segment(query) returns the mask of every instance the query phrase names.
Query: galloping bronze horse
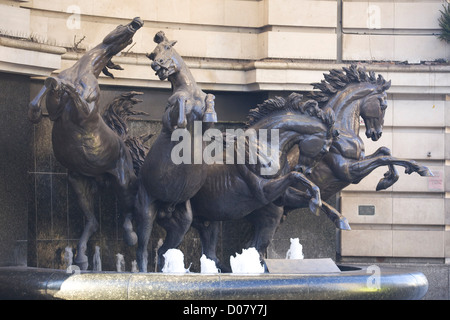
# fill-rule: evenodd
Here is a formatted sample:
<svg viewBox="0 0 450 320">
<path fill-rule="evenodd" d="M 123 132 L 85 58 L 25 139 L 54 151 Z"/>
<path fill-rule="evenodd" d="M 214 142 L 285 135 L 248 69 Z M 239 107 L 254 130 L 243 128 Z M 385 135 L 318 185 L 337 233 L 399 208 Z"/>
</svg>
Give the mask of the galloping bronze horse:
<svg viewBox="0 0 450 320">
<path fill-rule="evenodd" d="M 432 174 L 428 168 L 420 165 L 413 161 L 392 157 L 389 148 L 381 147 L 373 154 L 368 156 L 364 155 L 364 144 L 359 135 L 360 124 L 359 118 L 363 118 L 366 128 L 366 136 L 375 141 L 381 137 L 386 106 L 386 91 L 390 86 L 390 82 L 385 81 L 382 76 L 375 77 L 374 72 L 368 73 L 362 68 L 352 65 L 342 70 L 331 70 L 329 74 L 324 76 L 326 80 L 313 86 L 321 91 L 310 94 L 307 98 L 317 100 L 322 110 L 335 112 L 336 119 L 335 128 L 340 133 L 333 140 L 329 152 L 322 157 L 316 166 L 306 173 L 306 177 L 319 188 L 322 199 L 327 199 L 352 183 L 358 183 L 376 168 L 380 166 L 388 166 L 389 170 L 380 181 L 376 190 L 381 190 L 390 186 L 398 180 L 398 174 L 393 165 L 404 166 L 408 174 L 415 172 L 422 176 L 431 176 Z M 254 226 L 254 238 L 247 246 L 257 248 L 263 257 L 272 236 L 280 222 L 282 215 L 296 209 L 310 206 L 312 196 L 310 192 L 305 192 L 305 186 L 290 187 L 275 201 L 255 210 L 246 217 Z M 215 248 L 219 232 L 216 224 L 196 224 L 201 236 L 203 249 L 210 258 L 216 261 Z M 333 207 L 322 201 L 321 209 L 333 222 L 337 228 L 345 230 L 351 229 L 346 219 Z M 294 170 L 304 163 L 304 158 L 298 148 L 292 148 L 287 157 L 291 160 L 291 166 L 287 170 Z M 192 202 L 195 209 L 195 196 Z"/>
<path fill-rule="evenodd" d="M 125 26 L 120 25 L 104 38 L 103 42 L 84 54 L 73 66 L 63 71 L 56 77 L 50 77 L 45 80 L 44 86 L 29 107 L 29 119 L 33 122 L 38 122 L 41 117 L 41 103 L 46 96 L 46 105 L 50 119 L 54 122 L 52 132 L 52 140 L 55 157 L 62 165 L 68 169 L 68 179 L 78 198 L 79 204 L 86 218 L 86 225 L 78 244 L 76 256 L 74 260 L 79 267 L 84 270 L 88 268 L 88 259 L 86 255 L 87 240 L 99 227 L 94 215 L 93 201 L 97 183 L 106 180 L 111 180 L 118 196 L 120 205 L 125 217 L 124 228 L 124 237 L 128 244 L 132 245 L 138 240 L 132 229 L 131 221 L 136 190 L 136 177 L 133 166 L 132 156 L 122 137 L 110 128 L 105 122 L 99 112 L 100 89 L 98 82 L 99 75 L 102 71 L 109 75 L 107 68 L 121 68 L 111 62 L 111 58 L 117 54 L 130 44 L 136 31 L 142 27 L 143 22 L 140 18 L 136 18 Z"/>
<path fill-rule="evenodd" d="M 366 129 L 364 134 L 375 142 L 381 137 L 383 128 L 385 111 L 387 107 L 386 92 L 390 86 L 390 80 L 388 83 L 380 74 L 377 78 L 373 72 L 368 73 L 363 69 L 353 65 L 342 70 L 331 70 L 329 74 L 325 76 L 326 81 L 313 85 L 320 90 L 311 97 L 319 101 L 321 108 L 334 110 L 337 119 L 336 126 L 340 133 L 339 138 L 334 141 L 329 153 L 318 165 L 311 175 L 311 179 L 320 187 L 322 196 L 326 199 L 350 184 L 357 184 L 375 169 L 381 166 L 388 166 L 389 170 L 378 183 L 376 190 L 382 190 L 388 188 L 397 181 L 399 176 L 393 165 L 403 166 L 407 175 L 415 172 L 422 176 L 432 176 L 431 172 L 427 167 L 419 165 L 416 161 L 396 158 L 391 155 L 391 151 L 385 147 L 380 147 L 371 155 L 365 155 L 364 143 L 359 136 L 360 125 L 359 118 L 363 118 Z"/>
<path fill-rule="evenodd" d="M 336 115 L 335 128 L 339 131 L 339 135 L 333 142 L 329 153 L 325 155 L 307 177 L 319 187 L 322 198 L 327 199 L 349 185 L 358 183 L 375 169 L 386 165 L 389 169 L 377 185 L 376 190 L 383 190 L 394 184 L 399 177 L 394 165 L 404 166 L 407 174 L 415 172 L 422 176 L 432 176 L 431 172 L 427 167 L 423 166 L 412 160 L 400 159 L 391 156 L 391 151 L 385 147 L 381 147 L 371 155 L 365 155 L 364 143 L 359 135 L 360 127 L 360 116 L 363 120 L 366 128 L 365 133 L 367 137 L 376 142 L 381 136 L 383 128 L 385 111 L 387 107 L 386 98 L 386 91 L 390 88 L 390 84 L 380 74 L 377 78 L 373 72 L 367 73 L 364 68 L 359 68 L 355 64 L 347 68 L 331 70 L 322 82 L 313 84 L 314 88 L 319 90 L 312 93 L 307 97 L 317 100 L 322 110 L 333 110 Z M 264 232 L 264 227 L 284 210 L 286 215 L 289 211 L 308 206 L 310 196 L 301 190 L 291 188 L 278 201 L 258 210 L 250 216 L 255 225 L 255 238 L 259 238 L 257 233 Z M 342 215 L 324 202 L 322 209 L 339 229 L 350 229 Z M 301 163 L 298 150 L 292 149 L 291 157 L 298 160 L 293 162 Z M 254 239 L 250 246 L 258 245 Z"/>
<path fill-rule="evenodd" d="M 194 137 L 194 121 L 204 122 L 200 135 L 216 121 L 216 117 L 214 109 L 214 95 L 208 95 L 201 90 L 185 63 L 173 47 L 177 41 L 169 41 L 161 30 L 155 36 L 156 47 L 148 57 L 153 61 L 151 66 L 162 81 L 168 79 L 171 83 L 173 92 L 168 101 L 162 121 L 163 127 L 160 133 L 146 157 L 139 176 L 139 186 L 136 207 L 137 230 L 138 238 L 137 259 L 139 270 L 145 273 L 147 269 L 147 246 L 155 218 L 158 217 L 158 223 L 167 230 L 176 230 L 172 232 L 167 232 L 166 242 L 158 251 L 162 261 L 162 255 L 168 249 L 167 243 L 179 245 L 179 233 L 184 234 L 189 229 L 192 219 L 192 212 L 189 199 L 200 189 L 206 178 L 205 162 L 190 158 L 190 163 L 175 164 L 172 160 L 172 150 L 178 144 L 178 140 L 172 141 L 172 133 L 177 129 L 182 133 L 187 133 L 189 137 Z M 195 145 L 191 144 L 192 156 L 196 154 Z M 197 147 L 203 150 L 204 142 L 201 142 Z M 195 139 L 191 139 L 193 144 Z"/>
<path fill-rule="evenodd" d="M 305 186 L 309 193 L 309 206 L 314 213 L 322 204 L 318 188 L 308 180 L 305 176 L 328 151 L 335 135 L 334 124 L 334 113 L 330 110 L 324 112 L 318 108 L 316 101 L 312 100 L 301 102 L 303 96 L 296 94 L 291 94 L 288 99 L 278 98 L 268 100 L 256 109 L 251 110 L 249 125 L 246 129 L 258 133 L 257 146 L 268 144 L 274 147 L 273 132 L 270 141 L 262 141 L 262 132 L 276 130 L 279 136 L 277 148 L 269 154 L 262 152 L 260 147 L 257 165 L 251 163 L 250 156 L 245 157 L 245 163 L 239 163 L 238 156 L 239 143 L 237 139 L 232 141 L 235 151 L 234 163 L 214 163 L 206 167 L 207 175 L 204 185 L 191 199 L 192 210 L 194 217 L 193 226 L 199 230 L 203 252 L 209 259 L 214 260 L 222 270 L 226 270 L 220 263 L 215 253 L 219 225 L 220 221 L 239 219 L 244 217 L 259 208 L 271 203 L 284 194 L 289 187 Z M 287 163 L 287 153 L 294 145 L 298 146 L 303 160 L 302 165 L 298 167 L 299 171 L 286 171 Z M 274 229 L 268 229 L 258 235 L 256 248 L 261 252 L 265 250 L 273 235 Z M 260 170 L 268 164 L 278 164 L 275 170 L 269 174 Z M 185 235 L 175 229 L 167 229 L 168 234 L 177 234 L 180 238 Z M 247 152 L 252 149 L 250 139 L 246 142 Z M 172 243 L 172 248 L 180 243 Z M 281 216 L 277 216 L 278 223 Z"/>
</svg>

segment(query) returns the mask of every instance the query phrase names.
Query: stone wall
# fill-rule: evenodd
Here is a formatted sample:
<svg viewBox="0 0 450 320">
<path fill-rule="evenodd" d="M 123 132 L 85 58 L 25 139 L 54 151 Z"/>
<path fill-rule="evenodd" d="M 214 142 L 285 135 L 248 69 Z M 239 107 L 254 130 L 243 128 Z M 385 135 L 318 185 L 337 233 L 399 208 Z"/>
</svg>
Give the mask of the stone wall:
<svg viewBox="0 0 450 320">
<path fill-rule="evenodd" d="M 29 179 L 26 169 L 31 167 L 32 158 L 30 153 L 33 131 L 25 116 L 27 111 L 30 91 L 28 77 L 24 76 L 0 73 L 0 109 L 2 114 L 0 118 L 0 231 L 0 265 L 27 265 L 27 225 L 28 201 L 30 194 L 26 191 L 30 190 Z"/>
</svg>

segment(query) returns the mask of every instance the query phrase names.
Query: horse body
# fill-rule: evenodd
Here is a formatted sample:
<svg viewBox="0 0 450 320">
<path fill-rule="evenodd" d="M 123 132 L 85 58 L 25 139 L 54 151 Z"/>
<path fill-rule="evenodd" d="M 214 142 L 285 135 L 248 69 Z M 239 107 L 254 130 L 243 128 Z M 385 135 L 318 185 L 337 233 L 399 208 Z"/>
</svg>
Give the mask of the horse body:
<svg viewBox="0 0 450 320">
<path fill-rule="evenodd" d="M 45 97 L 50 119 L 54 122 L 52 132 L 52 140 L 54 153 L 57 160 L 68 169 L 68 175 L 69 181 L 78 198 L 79 204 L 86 218 L 86 224 L 78 245 L 75 261 L 83 270 L 87 268 L 88 262 L 86 251 L 87 242 L 92 234 L 96 231 L 98 224 L 94 216 L 93 197 L 98 182 L 107 179 L 111 181 L 119 198 L 119 204 L 125 215 L 124 230 L 124 238 L 130 244 L 136 243 L 136 236 L 132 230 L 131 219 L 136 188 L 135 184 L 136 178 L 134 171 L 132 157 L 123 139 L 106 124 L 99 112 L 99 104 L 100 90 L 97 79 L 102 71 L 110 75 L 106 68 L 121 68 L 111 62 L 111 58 L 131 43 L 134 34 L 144 24 L 140 18 L 136 18 L 126 26 L 120 25 L 104 38 L 102 42 L 82 56 L 73 66 L 60 72 L 57 77 L 50 77 L 45 80 L 44 87 L 30 104 L 29 117 L 32 122 L 39 122 L 41 115 L 40 104 Z"/>
<path fill-rule="evenodd" d="M 123 140 L 107 126 L 99 114 L 92 115 L 83 121 L 83 127 L 73 122 L 69 113 L 66 113 L 54 121 L 52 133 L 52 140 L 54 153 L 57 160 L 65 167 L 71 171 L 76 171 L 84 175 L 94 177 L 100 174 L 114 170 L 117 166 L 116 162 L 120 159 L 120 151 L 125 148 Z M 68 152 L 68 145 L 74 151 Z"/>
</svg>

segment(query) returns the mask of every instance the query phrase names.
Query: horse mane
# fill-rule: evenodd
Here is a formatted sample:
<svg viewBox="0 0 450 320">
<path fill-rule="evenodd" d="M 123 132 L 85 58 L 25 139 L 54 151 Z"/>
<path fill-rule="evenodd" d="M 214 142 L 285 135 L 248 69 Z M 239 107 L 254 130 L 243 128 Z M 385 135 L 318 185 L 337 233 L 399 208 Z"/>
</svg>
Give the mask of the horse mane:
<svg viewBox="0 0 450 320">
<path fill-rule="evenodd" d="M 325 111 L 319 108 L 318 102 L 312 99 L 304 101 L 303 95 L 296 93 L 291 93 L 286 100 L 285 98 L 278 96 L 271 99 L 265 100 L 262 104 L 258 104 L 256 108 L 250 110 L 247 119 L 246 126 L 247 128 L 255 124 L 265 118 L 280 112 L 286 111 L 290 111 L 314 117 L 323 122 L 330 131 L 333 126 L 335 121 L 334 113 L 330 110 Z"/>
<path fill-rule="evenodd" d="M 339 91 L 341 91 L 349 85 L 361 83 L 367 83 L 376 86 L 376 90 L 381 93 L 389 89 L 391 85 L 391 81 L 386 81 L 380 73 L 377 78 L 373 71 L 367 72 L 365 67 L 359 67 L 355 64 L 351 64 L 349 68 L 343 66 L 342 70 L 336 69 L 330 70 L 329 74 L 324 74 L 325 81 L 324 79 L 319 83 L 312 83 L 313 88 L 320 91 L 314 91 L 308 95 L 308 97 L 314 99 L 321 105 L 326 104 L 330 99 L 333 96 Z"/>
<path fill-rule="evenodd" d="M 132 110 L 135 104 L 142 102 L 142 100 L 135 98 L 135 95 L 140 95 L 144 93 L 132 91 L 130 92 L 123 93 L 115 98 L 105 109 L 102 115 L 104 121 L 124 142 L 130 152 L 132 159 L 135 173 L 137 176 L 141 167 L 149 148 L 143 144 L 153 136 L 153 134 L 145 134 L 139 137 L 133 137 L 128 134 L 129 129 L 127 123 L 132 116 L 141 115 L 147 115 L 147 112 Z"/>
</svg>

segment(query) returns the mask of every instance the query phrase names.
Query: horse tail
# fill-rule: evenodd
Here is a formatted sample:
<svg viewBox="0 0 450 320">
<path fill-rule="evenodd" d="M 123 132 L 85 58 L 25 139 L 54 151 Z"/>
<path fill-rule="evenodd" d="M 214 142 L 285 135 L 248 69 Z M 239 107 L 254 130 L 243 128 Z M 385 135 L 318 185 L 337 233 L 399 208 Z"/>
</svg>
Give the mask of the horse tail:
<svg viewBox="0 0 450 320">
<path fill-rule="evenodd" d="M 104 110 L 102 117 L 105 122 L 124 142 L 129 151 L 132 158 L 135 173 L 137 176 L 141 167 L 149 148 L 143 144 L 153 136 L 153 134 L 148 134 L 138 137 L 131 137 L 128 133 L 129 129 L 127 123 L 131 116 L 144 115 L 148 115 L 145 112 L 133 110 L 135 104 L 142 102 L 143 101 L 134 97 L 137 95 L 141 95 L 141 92 L 132 91 L 130 92 L 123 93 L 115 98 Z"/>
</svg>

